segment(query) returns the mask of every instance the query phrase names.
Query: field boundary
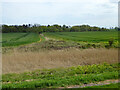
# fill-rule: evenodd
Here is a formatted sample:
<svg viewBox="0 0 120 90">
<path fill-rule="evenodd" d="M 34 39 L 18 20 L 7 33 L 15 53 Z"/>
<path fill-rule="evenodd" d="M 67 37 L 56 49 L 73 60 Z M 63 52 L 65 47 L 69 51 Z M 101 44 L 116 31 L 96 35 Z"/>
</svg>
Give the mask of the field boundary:
<svg viewBox="0 0 120 90">
<path fill-rule="evenodd" d="M 41 34 L 39 34 L 39 36 L 40 40 L 37 42 L 41 42 L 42 40 L 41 36 L 40 38 Z"/>
</svg>

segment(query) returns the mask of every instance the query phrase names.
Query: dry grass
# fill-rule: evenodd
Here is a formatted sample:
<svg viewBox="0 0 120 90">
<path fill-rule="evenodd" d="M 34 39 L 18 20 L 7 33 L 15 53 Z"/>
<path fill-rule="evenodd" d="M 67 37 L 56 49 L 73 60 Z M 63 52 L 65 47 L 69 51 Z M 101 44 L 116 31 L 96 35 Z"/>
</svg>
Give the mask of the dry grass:
<svg viewBox="0 0 120 90">
<path fill-rule="evenodd" d="M 35 70 L 35 69 L 52 68 L 66 67 L 80 65 L 94 64 L 98 64 L 106 62 L 110 63 L 114 63 L 118 62 L 118 49 L 88 49 L 82 50 L 74 49 L 70 49 L 68 50 L 60 50 L 54 51 L 56 50 L 51 51 L 37 52 L 21 52 L 14 51 L 13 53 L 9 54 L 3 54 L 2 58 L 3 68 L 3 73 L 13 73 L 13 72 L 17 73 L 21 72 Z"/>
</svg>

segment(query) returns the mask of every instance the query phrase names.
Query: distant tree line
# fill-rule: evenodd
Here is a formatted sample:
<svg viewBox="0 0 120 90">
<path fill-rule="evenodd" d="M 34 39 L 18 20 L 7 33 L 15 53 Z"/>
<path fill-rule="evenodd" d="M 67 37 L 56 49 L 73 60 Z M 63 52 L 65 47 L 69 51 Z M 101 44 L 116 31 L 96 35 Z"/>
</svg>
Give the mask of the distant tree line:
<svg viewBox="0 0 120 90">
<path fill-rule="evenodd" d="M 102 28 L 94 26 L 92 27 L 88 25 L 83 25 L 75 26 L 71 26 L 61 25 L 63 26 L 59 25 L 55 24 L 56 25 L 48 25 L 46 26 L 34 24 L 35 25 L 28 24 L 24 24 L 22 25 L 2 25 L 2 31 L 3 33 L 18 32 L 33 32 L 37 33 L 48 32 L 77 32 L 92 31 L 110 31 L 110 29 Z M 119 28 L 115 28 L 116 30 Z"/>
</svg>

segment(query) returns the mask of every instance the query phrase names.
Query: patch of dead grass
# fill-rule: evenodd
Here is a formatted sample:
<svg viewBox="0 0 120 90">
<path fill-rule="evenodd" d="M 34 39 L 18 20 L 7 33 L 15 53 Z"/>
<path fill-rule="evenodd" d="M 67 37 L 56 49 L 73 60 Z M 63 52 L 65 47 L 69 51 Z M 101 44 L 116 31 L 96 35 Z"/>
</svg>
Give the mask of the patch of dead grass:
<svg viewBox="0 0 120 90">
<path fill-rule="evenodd" d="M 103 62 L 112 63 L 117 63 L 118 61 L 118 49 L 86 49 L 82 50 L 76 49 L 68 49 L 66 50 L 55 50 L 40 52 L 22 52 L 14 51 L 13 53 L 9 54 L 3 54 L 2 57 L 2 69 L 4 74 L 7 73 L 17 73 L 21 72 L 30 71 L 37 69 L 41 69 L 48 68 L 46 69 L 53 68 L 68 67 L 72 66 L 81 65 L 96 64 L 105 63 Z"/>
</svg>

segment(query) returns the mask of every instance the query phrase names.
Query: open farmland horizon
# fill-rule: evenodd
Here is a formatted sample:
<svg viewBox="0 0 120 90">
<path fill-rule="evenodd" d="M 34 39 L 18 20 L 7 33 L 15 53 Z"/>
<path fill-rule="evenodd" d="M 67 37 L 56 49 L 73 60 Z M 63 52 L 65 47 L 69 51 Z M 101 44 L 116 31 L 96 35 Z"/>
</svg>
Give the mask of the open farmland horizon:
<svg viewBox="0 0 120 90">
<path fill-rule="evenodd" d="M 53 89 L 58 90 L 75 89 L 79 90 L 82 88 L 90 88 L 97 89 L 105 88 L 109 90 L 112 89 L 118 90 L 120 82 L 120 75 L 119 71 L 120 69 L 119 54 L 119 50 L 120 46 L 119 41 L 120 25 L 118 25 L 120 21 L 120 15 L 119 11 L 120 1 L 116 0 L 2 0 L 0 6 L 2 8 L 1 12 L 0 17 L 2 16 L 1 20 L 0 31 L 0 44 L 2 44 L 0 50 L 1 61 L 0 74 L 0 89 L 34 89 L 49 90 Z"/>
<path fill-rule="evenodd" d="M 118 31 L 87 31 L 83 32 L 55 32 L 33 33 L 23 33 L 19 32 L 15 33 L 3 33 L 2 40 L 3 45 L 2 48 L 2 63 L 3 81 L 2 79 L 3 84 L 3 88 L 36 88 L 61 88 L 70 87 L 72 84 L 72 87 L 76 87 L 80 88 L 85 86 L 85 88 L 88 88 L 84 85 L 88 84 L 93 83 L 98 83 L 104 81 L 104 82 L 108 80 L 110 85 L 102 84 L 104 85 L 100 87 L 108 87 L 112 88 L 113 83 L 114 85 L 113 88 L 119 88 L 116 86 L 120 83 L 117 83 L 118 77 L 118 72 L 117 70 L 119 69 L 118 64 L 119 66 L 118 57 Z"/>
</svg>

